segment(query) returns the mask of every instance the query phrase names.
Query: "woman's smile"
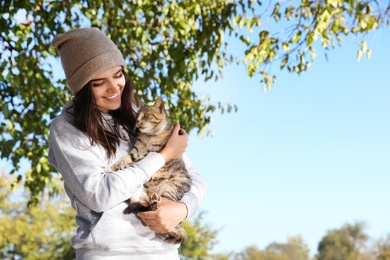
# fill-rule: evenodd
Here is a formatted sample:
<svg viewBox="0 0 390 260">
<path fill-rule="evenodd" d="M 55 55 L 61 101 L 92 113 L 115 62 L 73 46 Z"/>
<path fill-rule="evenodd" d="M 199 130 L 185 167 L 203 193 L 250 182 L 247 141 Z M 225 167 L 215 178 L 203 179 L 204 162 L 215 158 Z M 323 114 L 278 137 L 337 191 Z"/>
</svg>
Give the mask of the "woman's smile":
<svg viewBox="0 0 390 260">
<path fill-rule="evenodd" d="M 116 93 L 115 95 L 109 97 L 105 97 L 110 100 L 111 100 L 116 98 L 119 94 L 120 93 Z"/>
</svg>

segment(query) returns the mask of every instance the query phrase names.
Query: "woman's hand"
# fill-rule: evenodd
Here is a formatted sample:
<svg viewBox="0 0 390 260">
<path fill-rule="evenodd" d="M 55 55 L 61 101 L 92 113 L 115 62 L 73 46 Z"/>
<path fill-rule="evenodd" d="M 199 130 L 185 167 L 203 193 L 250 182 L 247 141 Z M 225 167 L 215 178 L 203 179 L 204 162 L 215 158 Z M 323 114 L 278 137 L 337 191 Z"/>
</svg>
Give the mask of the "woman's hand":
<svg viewBox="0 0 390 260">
<path fill-rule="evenodd" d="M 161 198 L 160 208 L 155 211 L 149 211 L 136 213 L 150 229 L 158 233 L 162 234 L 167 233 L 171 231 L 181 222 L 186 219 L 188 212 L 187 206 L 182 202 L 176 202 L 165 198 Z"/>
<path fill-rule="evenodd" d="M 168 140 L 164 147 L 160 152 L 160 153 L 164 158 L 166 162 L 167 162 L 172 159 L 180 158 L 182 156 L 186 149 L 188 145 L 188 136 L 184 129 L 180 128 L 180 127 L 179 123 L 176 123 L 176 124 L 172 133 L 172 134 Z"/>
</svg>

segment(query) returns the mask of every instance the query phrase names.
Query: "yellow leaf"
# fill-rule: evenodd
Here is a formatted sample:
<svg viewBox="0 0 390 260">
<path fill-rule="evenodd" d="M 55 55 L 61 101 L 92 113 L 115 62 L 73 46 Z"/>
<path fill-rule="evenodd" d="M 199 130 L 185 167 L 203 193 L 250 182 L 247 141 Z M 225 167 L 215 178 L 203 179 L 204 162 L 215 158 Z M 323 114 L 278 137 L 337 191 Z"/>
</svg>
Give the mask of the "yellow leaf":
<svg viewBox="0 0 390 260">
<path fill-rule="evenodd" d="M 371 57 L 371 53 L 372 53 L 371 49 L 368 49 L 367 54 L 367 59 L 370 59 Z"/>
<path fill-rule="evenodd" d="M 361 50 L 364 54 L 367 50 L 367 45 L 366 41 L 362 41 L 361 46 Z"/>
<path fill-rule="evenodd" d="M 359 52 L 358 50 L 357 59 L 359 62 L 361 58 L 363 53 L 362 53 L 361 49 Z"/>
</svg>

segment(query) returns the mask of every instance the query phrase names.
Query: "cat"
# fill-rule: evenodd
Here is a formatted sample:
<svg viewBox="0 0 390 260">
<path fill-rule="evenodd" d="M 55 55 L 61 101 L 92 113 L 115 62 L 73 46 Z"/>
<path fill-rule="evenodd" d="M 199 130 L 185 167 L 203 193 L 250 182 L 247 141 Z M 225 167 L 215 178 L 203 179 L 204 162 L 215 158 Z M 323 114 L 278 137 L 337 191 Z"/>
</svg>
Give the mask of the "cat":
<svg viewBox="0 0 390 260">
<path fill-rule="evenodd" d="M 111 172 L 125 168 L 147 156 L 149 152 L 158 152 L 162 149 L 172 133 L 174 125 L 169 119 L 162 99 L 158 97 L 153 105 L 145 105 L 138 110 L 137 115 L 136 126 L 138 132 L 134 146 L 128 155 L 124 157 L 106 169 L 106 172 Z M 183 196 L 185 192 L 189 191 L 191 183 L 186 167 L 182 158 L 170 160 L 146 182 L 143 186 L 142 194 L 137 196 L 135 195 L 127 201 L 128 206 L 124 211 L 125 214 L 135 213 L 142 211 L 157 210 L 161 202 L 161 196 L 178 202 Z M 164 234 L 156 234 L 165 241 L 171 243 L 181 243 L 188 238 L 186 232 L 180 222 L 171 232 Z M 150 207 L 145 207 L 140 204 L 140 201 L 149 201 Z"/>
</svg>

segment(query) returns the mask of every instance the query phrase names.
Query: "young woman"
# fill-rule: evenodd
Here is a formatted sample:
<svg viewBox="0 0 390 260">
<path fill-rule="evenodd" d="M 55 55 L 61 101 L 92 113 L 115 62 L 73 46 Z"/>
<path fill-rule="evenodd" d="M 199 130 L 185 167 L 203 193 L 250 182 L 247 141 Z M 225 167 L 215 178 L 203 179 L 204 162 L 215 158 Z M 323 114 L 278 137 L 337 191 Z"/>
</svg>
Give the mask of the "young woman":
<svg viewBox="0 0 390 260">
<path fill-rule="evenodd" d="M 135 112 L 136 108 L 133 97 L 133 87 L 129 77 L 125 72 L 125 63 L 122 55 L 113 42 L 97 28 L 73 29 L 65 34 L 56 35 L 51 45 L 58 51 L 69 86 L 75 98 L 65 106 L 61 114 L 52 121 L 50 135 L 49 161 L 63 176 L 65 189 L 77 213 L 76 220 L 78 228 L 70 244 L 76 249 L 76 259 L 178 259 L 178 245 L 166 243 L 156 236 L 155 232 L 164 233 L 171 231 L 178 223 L 194 215 L 205 192 L 204 180 L 187 157 L 183 154 L 188 144 L 188 134 L 177 124 L 172 135 L 163 149 L 158 153 L 151 153 L 141 161 L 123 170 L 107 174 L 103 169 L 128 153 L 134 140 L 129 134 L 135 125 Z M 123 210 L 128 206 L 124 201 L 131 197 L 146 181 L 168 161 L 178 157 L 183 157 L 193 183 L 190 191 L 178 202 L 163 199 L 161 208 L 156 211 L 137 213 L 141 220 L 135 214 L 124 215 Z"/>
</svg>

